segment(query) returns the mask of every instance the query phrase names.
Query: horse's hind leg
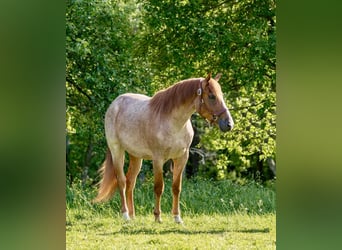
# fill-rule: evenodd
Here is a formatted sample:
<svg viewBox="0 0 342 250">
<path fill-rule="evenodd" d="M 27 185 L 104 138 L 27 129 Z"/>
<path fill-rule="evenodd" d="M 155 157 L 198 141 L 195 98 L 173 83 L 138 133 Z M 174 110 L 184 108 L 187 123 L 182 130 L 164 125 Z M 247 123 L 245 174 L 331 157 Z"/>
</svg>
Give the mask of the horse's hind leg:
<svg viewBox="0 0 342 250">
<path fill-rule="evenodd" d="M 119 189 L 121 200 L 121 206 L 122 204 L 121 210 L 123 214 L 123 218 L 126 220 L 129 220 L 128 209 L 126 199 L 126 178 L 124 172 L 123 165 L 124 167 L 124 152 L 121 148 L 117 146 L 112 146 L 111 149 L 113 163 L 113 167 L 114 167 L 117 179 L 117 184 Z"/>
<path fill-rule="evenodd" d="M 134 219 L 135 215 L 134 203 L 133 192 L 135 187 L 137 175 L 139 174 L 141 168 L 142 160 L 141 158 L 137 158 L 131 155 L 129 155 L 129 159 L 130 159 L 128 171 L 126 175 L 126 193 L 129 216 Z"/>
</svg>

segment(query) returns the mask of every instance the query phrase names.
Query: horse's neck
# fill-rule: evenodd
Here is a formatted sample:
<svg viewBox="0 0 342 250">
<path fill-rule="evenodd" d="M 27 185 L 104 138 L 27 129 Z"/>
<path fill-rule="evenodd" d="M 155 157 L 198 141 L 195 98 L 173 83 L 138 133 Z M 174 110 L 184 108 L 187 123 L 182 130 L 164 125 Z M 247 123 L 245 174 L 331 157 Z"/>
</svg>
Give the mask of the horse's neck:
<svg viewBox="0 0 342 250">
<path fill-rule="evenodd" d="M 174 109 L 171 115 L 171 118 L 173 122 L 176 127 L 181 128 L 185 126 L 185 125 L 188 121 L 193 113 L 195 113 L 196 109 L 195 106 L 197 98 L 196 94 L 194 94 L 194 96 L 187 101 L 187 102 L 180 106 Z"/>
<path fill-rule="evenodd" d="M 184 126 L 190 118 L 191 116 L 195 111 L 195 109 L 189 111 L 182 110 L 179 112 L 178 113 L 176 109 L 174 113 L 171 117 L 172 121 L 173 120 L 174 125 L 180 128 Z"/>
<path fill-rule="evenodd" d="M 152 98 L 151 102 L 152 112 L 160 117 L 160 122 L 165 122 L 172 126 L 176 130 L 182 128 L 188 121 L 191 116 L 196 110 L 196 102 L 199 101 L 197 93 L 201 83 L 201 78 L 192 78 L 178 83 L 172 87 L 166 90 L 156 94 L 156 96 Z"/>
</svg>

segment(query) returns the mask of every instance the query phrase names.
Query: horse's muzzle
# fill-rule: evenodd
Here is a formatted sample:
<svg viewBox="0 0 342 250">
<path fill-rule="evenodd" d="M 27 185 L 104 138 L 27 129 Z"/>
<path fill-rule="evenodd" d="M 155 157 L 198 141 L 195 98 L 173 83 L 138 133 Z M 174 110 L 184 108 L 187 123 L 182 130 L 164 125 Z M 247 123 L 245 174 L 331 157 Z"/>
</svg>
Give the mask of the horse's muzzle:
<svg viewBox="0 0 342 250">
<path fill-rule="evenodd" d="M 227 118 L 225 119 L 219 119 L 218 124 L 221 131 L 224 132 L 231 131 L 233 129 L 234 125 L 234 124 L 233 120 Z"/>
</svg>

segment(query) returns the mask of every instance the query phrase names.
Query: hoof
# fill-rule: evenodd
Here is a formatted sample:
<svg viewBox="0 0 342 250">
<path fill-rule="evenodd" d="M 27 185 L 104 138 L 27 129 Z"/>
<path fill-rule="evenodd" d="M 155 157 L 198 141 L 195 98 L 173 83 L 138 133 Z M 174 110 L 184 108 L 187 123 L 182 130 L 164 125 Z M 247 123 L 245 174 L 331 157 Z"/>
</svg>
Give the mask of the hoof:
<svg viewBox="0 0 342 250">
<path fill-rule="evenodd" d="M 129 212 L 124 212 L 123 215 L 123 219 L 126 221 L 130 221 L 130 217 L 128 213 Z"/>
<path fill-rule="evenodd" d="M 183 224 L 183 220 L 181 219 L 180 215 L 175 215 L 174 218 L 175 222 L 179 224 Z"/>
<path fill-rule="evenodd" d="M 155 217 L 155 222 L 160 223 L 162 223 L 162 221 L 161 217 Z"/>
</svg>

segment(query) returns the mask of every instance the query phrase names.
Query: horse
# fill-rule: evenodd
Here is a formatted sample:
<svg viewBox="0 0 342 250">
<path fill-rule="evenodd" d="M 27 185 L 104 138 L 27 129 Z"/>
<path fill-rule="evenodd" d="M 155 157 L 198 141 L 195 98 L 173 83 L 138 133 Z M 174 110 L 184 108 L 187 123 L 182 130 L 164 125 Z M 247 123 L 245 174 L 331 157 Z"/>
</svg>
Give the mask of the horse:
<svg viewBox="0 0 342 250">
<path fill-rule="evenodd" d="M 182 174 L 188 159 L 190 146 L 194 133 L 190 120 L 191 115 L 196 112 L 211 123 L 216 125 L 223 133 L 232 130 L 234 122 L 224 100 L 221 88 L 218 82 L 222 74 L 217 74 L 213 79 L 210 72 L 206 78 L 192 78 L 184 80 L 156 93 L 151 97 L 139 94 L 128 93 L 118 96 L 111 104 L 105 113 L 105 134 L 108 147 L 105 160 L 99 171 L 102 177 L 99 183 L 98 193 L 93 202 L 105 201 L 111 198 L 118 187 L 121 199 L 121 210 L 124 221 L 128 221 L 135 216 L 133 193 L 137 176 L 140 171 L 143 159 L 152 160 L 153 165 L 155 201 L 154 214 L 156 222 L 161 222 L 161 197 L 164 191 L 163 168 L 164 163 L 169 159 L 173 160 L 172 201 L 172 212 L 175 223 L 183 223 L 180 213 L 180 197 L 182 178 Z M 125 176 L 124 169 L 125 150 L 129 156 L 129 167 Z"/>
</svg>

